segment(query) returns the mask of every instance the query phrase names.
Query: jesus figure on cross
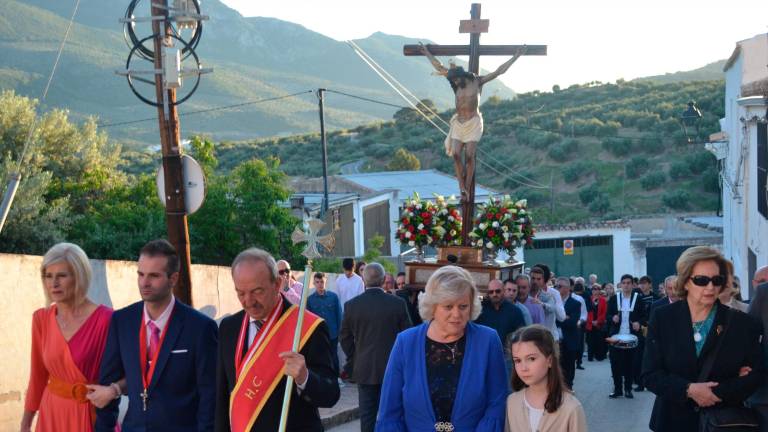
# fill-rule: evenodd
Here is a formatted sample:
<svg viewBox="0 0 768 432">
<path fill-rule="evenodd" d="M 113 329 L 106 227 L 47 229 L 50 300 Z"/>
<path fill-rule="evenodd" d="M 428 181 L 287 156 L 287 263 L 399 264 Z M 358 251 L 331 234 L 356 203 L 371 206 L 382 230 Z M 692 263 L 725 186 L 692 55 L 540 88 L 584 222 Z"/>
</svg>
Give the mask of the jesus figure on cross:
<svg viewBox="0 0 768 432">
<path fill-rule="evenodd" d="M 450 130 L 445 141 L 446 154 L 453 157 L 457 177 L 459 182 L 462 198 L 467 199 L 474 184 L 475 161 L 477 145 L 483 133 L 483 120 L 479 108 L 479 98 L 484 84 L 491 81 L 508 70 L 511 65 L 521 56 L 525 54 L 526 47 L 521 47 L 514 56 L 504 63 L 496 70 L 486 75 L 478 76 L 451 62 L 448 69 L 440 61 L 435 58 L 426 46 L 420 43 L 421 53 L 428 58 L 436 70 L 438 74 L 447 78 L 455 94 L 456 113 L 452 117 L 450 121 Z M 464 161 L 461 159 L 464 152 Z"/>
</svg>

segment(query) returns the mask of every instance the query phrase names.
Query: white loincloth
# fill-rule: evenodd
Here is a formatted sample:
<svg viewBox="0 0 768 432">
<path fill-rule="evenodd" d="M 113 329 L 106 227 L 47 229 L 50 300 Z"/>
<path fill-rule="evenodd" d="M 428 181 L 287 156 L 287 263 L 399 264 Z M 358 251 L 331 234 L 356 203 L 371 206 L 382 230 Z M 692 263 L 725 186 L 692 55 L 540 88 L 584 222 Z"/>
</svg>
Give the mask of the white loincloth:
<svg viewBox="0 0 768 432">
<path fill-rule="evenodd" d="M 482 116 L 478 111 L 477 115 L 464 122 L 459 121 L 457 113 L 453 115 L 450 121 L 450 130 L 445 141 L 445 148 L 447 156 L 453 156 L 455 151 L 453 141 L 458 141 L 462 143 L 477 142 L 481 139 L 483 132 L 483 120 Z"/>
</svg>

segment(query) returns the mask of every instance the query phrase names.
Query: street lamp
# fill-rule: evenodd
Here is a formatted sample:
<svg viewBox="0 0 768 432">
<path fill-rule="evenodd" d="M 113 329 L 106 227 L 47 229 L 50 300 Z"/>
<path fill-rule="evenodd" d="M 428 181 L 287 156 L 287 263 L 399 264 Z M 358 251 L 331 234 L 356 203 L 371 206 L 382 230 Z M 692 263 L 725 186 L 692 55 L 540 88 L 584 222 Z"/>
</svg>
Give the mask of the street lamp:
<svg viewBox="0 0 768 432">
<path fill-rule="evenodd" d="M 681 114 L 680 119 L 681 124 L 688 143 L 694 142 L 692 136 L 698 139 L 699 133 L 699 128 L 702 116 L 701 111 L 696 106 L 694 101 L 689 101 L 687 105 L 687 109 Z"/>
</svg>

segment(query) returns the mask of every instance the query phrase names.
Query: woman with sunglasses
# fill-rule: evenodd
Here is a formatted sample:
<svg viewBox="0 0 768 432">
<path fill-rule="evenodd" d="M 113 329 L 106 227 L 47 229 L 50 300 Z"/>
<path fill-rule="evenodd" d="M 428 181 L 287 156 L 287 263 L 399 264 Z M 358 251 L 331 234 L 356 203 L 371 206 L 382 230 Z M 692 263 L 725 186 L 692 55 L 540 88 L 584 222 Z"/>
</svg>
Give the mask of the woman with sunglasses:
<svg viewBox="0 0 768 432">
<path fill-rule="evenodd" d="M 761 329 L 759 324 L 746 314 L 721 304 L 717 297 L 722 291 L 730 289 L 733 271 L 733 265 L 714 248 L 699 246 L 687 249 L 677 261 L 677 278 L 675 290 L 681 300 L 656 309 L 649 325 L 644 355 L 642 376 L 645 386 L 656 395 L 650 426 L 653 431 L 695 432 L 699 430 L 700 414 L 704 408 L 729 406 L 738 407 L 760 386 L 764 377 L 760 339 Z M 706 377 L 701 376 L 705 364 L 712 361 L 711 356 L 715 361 Z"/>
</svg>

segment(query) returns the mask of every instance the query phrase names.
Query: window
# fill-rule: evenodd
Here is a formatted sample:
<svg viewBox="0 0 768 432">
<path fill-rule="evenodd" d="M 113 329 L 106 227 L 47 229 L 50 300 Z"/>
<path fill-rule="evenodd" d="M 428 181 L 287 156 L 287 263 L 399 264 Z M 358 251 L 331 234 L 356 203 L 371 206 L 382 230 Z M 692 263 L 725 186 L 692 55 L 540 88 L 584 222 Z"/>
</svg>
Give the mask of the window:
<svg viewBox="0 0 768 432">
<path fill-rule="evenodd" d="M 768 190 L 767 186 L 768 176 L 768 124 L 764 123 L 757 123 L 757 130 L 757 195 L 758 211 L 764 218 L 768 219 Z"/>
</svg>

